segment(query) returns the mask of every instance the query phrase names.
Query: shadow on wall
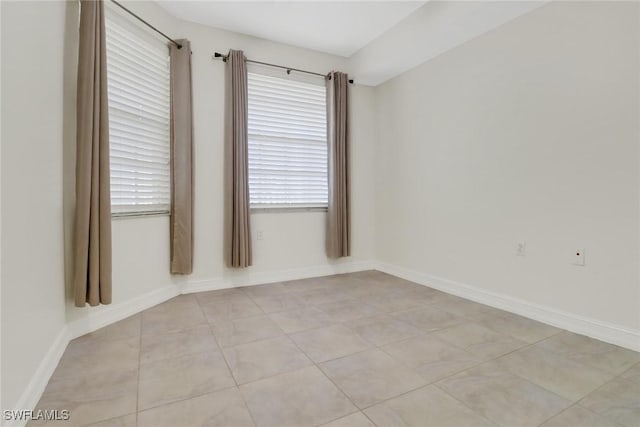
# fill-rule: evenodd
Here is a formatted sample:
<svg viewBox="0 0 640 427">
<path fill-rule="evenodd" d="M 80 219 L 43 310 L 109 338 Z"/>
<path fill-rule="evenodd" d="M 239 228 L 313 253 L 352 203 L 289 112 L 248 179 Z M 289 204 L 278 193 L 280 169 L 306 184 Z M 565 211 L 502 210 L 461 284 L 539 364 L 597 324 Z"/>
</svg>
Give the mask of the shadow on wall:
<svg viewBox="0 0 640 427">
<path fill-rule="evenodd" d="M 65 18 L 63 88 L 63 213 L 64 261 L 65 293 L 65 299 L 67 306 L 73 306 L 73 290 L 72 286 L 73 270 L 73 235 L 75 198 L 76 116 L 76 100 L 78 45 L 79 2 L 65 2 Z"/>
</svg>

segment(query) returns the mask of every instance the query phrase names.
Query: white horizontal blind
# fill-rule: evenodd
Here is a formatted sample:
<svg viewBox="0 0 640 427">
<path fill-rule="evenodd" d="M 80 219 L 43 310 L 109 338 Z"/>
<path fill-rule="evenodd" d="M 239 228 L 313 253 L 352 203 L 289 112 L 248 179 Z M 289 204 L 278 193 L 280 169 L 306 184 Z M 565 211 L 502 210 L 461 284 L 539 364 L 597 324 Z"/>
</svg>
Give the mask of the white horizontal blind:
<svg viewBox="0 0 640 427">
<path fill-rule="evenodd" d="M 106 33 L 110 145 L 111 199 L 113 213 L 132 213 L 165 212 L 170 209 L 170 115 L 169 54 L 167 45 L 136 26 L 109 8 L 106 8 Z"/>
<path fill-rule="evenodd" d="M 321 78 L 317 84 L 275 77 L 260 73 L 248 72 L 248 148 L 250 203 L 252 207 L 326 207 L 328 199 L 327 176 L 327 142 L 325 88 Z"/>
</svg>

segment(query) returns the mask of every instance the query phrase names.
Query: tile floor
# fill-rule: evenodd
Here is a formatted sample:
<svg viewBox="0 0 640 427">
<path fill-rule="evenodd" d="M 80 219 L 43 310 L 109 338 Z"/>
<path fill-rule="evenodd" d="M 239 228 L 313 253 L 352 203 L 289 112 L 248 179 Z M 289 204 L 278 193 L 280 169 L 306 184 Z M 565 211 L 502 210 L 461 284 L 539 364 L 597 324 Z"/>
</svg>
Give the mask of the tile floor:
<svg viewBox="0 0 640 427">
<path fill-rule="evenodd" d="M 424 287 L 383 273 L 372 271 L 180 296 L 140 314 L 71 341 L 37 408 L 71 410 L 70 425 L 162 427 L 199 426 L 345 426 L 430 426 L 463 427 L 467 426 L 542 427 L 640 426 L 640 354 Z"/>
</svg>

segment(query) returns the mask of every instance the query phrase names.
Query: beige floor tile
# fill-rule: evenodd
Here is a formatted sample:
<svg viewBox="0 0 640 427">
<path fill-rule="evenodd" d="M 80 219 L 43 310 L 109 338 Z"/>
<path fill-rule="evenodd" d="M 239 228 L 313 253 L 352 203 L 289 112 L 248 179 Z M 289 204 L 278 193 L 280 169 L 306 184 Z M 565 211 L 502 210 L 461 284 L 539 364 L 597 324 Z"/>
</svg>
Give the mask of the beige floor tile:
<svg viewBox="0 0 640 427">
<path fill-rule="evenodd" d="M 241 391 L 252 415 L 258 426 L 272 426 L 276 427 L 295 426 L 311 426 L 326 423 L 356 411 L 356 409 L 342 393 L 314 365 L 303 369 L 279 375 L 240 386 Z"/>
<path fill-rule="evenodd" d="M 620 425 L 609 420 L 601 416 L 578 405 L 574 405 L 539 426 L 542 427 L 620 427 Z"/>
<path fill-rule="evenodd" d="M 327 280 L 321 277 L 313 278 L 295 280 L 283 282 L 282 283 L 287 292 L 292 292 L 296 293 L 301 292 L 306 292 L 313 289 L 319 289 L 326 288 L 328 284 Z"/>
<path fill-rule="evenodd" d="M 640 384 L 640 363 L 638 363 L 624 372 L 621 376 L 623 378 Z"/>
<path fill-rule="evenodd" d="M 219 345 L 224 348 L 283 335 L 282 330 L 270 319 L 265 315 L 244 318 L 220 320 L 211 324 L 211 329 Z"/>
<path fill-rule="evenodd" d="M 280 294 L 264 296 L 252 296 L 253 301 L 266 313 L 273 313 L 295 309 L 303 307 L 307 305 L 307 301 L 294 294 L 287 293 L 283 294 Z"/>
<path fill-rule="evenodd" d="M 565 331 L 540 342 L 538 345 L 545 350 L 557 353 L 571 359 L 593 367 L 601 369 L 617 374 L 621 374 L 636 363 L 640 362 L 640 353 L 629 350 L 584 336 Z"/>
<path fill-rule="evenodd" d="M 136 427 L 137 423 L 137 416 L 135 413 L 120 417 L 114 418 L 104 421 L 88 425 L 88 427 Z"/>
<path fill-rule="evenodd" d="M 450 295 L 441 291 L 425 286 L 420 285 L 416 285 L 415 289 L 409 291 L 409 294 L 418 299 L 422 302 L 428 304 L 436 304 L 445 299 L 451 296 Z"/>
<path fill-rule="evenodd" d="M 361 271 L 356 272 L 352 273 L 349 273 L 348 276 L 353 279 L 367 280 L 374 280 L 380 277 L 384 277 L 389 276 L 388 274 L 375 270 L 363 270 Z"/>
<path fill-rule="evenodd" d="M 272 283 L 252 286 L 246 286 L 239 288 L 245 292 L 252 297 L 259 297 L 279 295 L 283 294 L 289 291 L 287 289 L 281 282 Z"/>
<path fill-rule="evenodd" d="M 513 314 L 505 312 L 501 312 L 500 314 L 483 316 L 478 323 L 497 332 L 511 336 L 528 343 L 534 343 L 561 332 L 558 328 Z"/>
<path fill-rule="evenodd" d="M 470 319 L 481 319 L 487 316 L 504 314 L 505 312 L 501 310 L 481 304 L 462 298 L 447 294 L 445 294 L 437 303 L 437 308 L 444 310 L 456 315 Z"/>
<path fill-rule="evenodd" d="M 368 281 L 360 279 L 352 279 L 349 286 L 345 287 L 344 291 L 353 298 L 363 303 L 362 298 L 374 295 L 389 289 L 388 285 L 383 284 L 373 281 Z"/>
<path fill-rule="evenodd" d="M 341 301 L 333 302 L 317 305 L 317 307 L 324 312 L 335 322 L 345 322 L 365 317 L 369 317 L 381 313 L 381 311 L 374 307 L 357 300 L 343 300 Z"/>
<path fill-rule="evenodd" d="M 492 427 L 492 423 L 474 412 L 449 395 L 434 386 L 427 386 L 381 403 L 367 409 L 363 412 L 379 427 L 421 427 L 430 426 L 453 427 Z"/>
<path fill-rule="evenodd" d="M 401 394 L 427 384 L 415 371 L 411 370 L 379 349 L 373 349 L 346 357 L 329 361 L 319 365 L 328 377 L 360 408 L 365 408 L 381 401 Z"/>
<path fill-rule="evenodd" d="M 140 341 L 138 337 L 113 340 L 99 340 L 95 339 L 87 340 L 81 338 L 71 341 L 67 347 L 54 373 L 52 378 L 61 378 L 81 376 L 89 377 L 105 372 L 132 370 L 137 370 L 140 347 Z"/>
<path fill-rule="evenodd" d="M 327 314 L 315 307 L 310 306 L 288 311 L 270 314 L 269 317 L 280 326 L 281 329 L 286 333 L 293 333 L 309 329 L 316 328 L 328 325 L 332 323 L 331 319 Z"/>
<path fill-rule="evenodd" d="M 193 294 L 201 305 L 209 302 L 213 302 L 226 301 L 234 299 L 244 299 L 248 297 L 248 296 L 244 288 L 227 288 L 210 291 L 200 292 Z"/>
<path fill-rule="evenodd" d="M 221 353 L 218 351 L 193 354 L 141 364 L 139 375 L 139 409 L 146 409 L 175 401 L 189 398 L 235 386 L 233 378 Z"/>
<path fill-rule="evenodd" d="M 63 425 L 72 426 L 79 426 L 113 418 L 128 414 L 135 413 L 137 402 L 137 370 L 116 370 L 103 372 L 86 376 L 81 373 L 77 375 L 59 379 L 52 379 L 47 386 L 36 409 L 51 410 L 70 410 L 70 419 Z M 50 425 L 46 423 L 41 425 Z"/>
<path fill-rule="evenodd" d="M 380 315 L 371 317 L 359 319 L 344 323 L 344 325 L 355 331 L 360 336 L 371 343 L 378 346 L 423 334 L 422 331 L 406 323 L 387 315 Z"/>
<path fill-rule="evenodd" d="M 207 323 L 194 295 L 180 295 L 154 307 L 146 310 L 142 312 L 142 334 L 159 334 L 179 331 L 192 328 L 199 325 Z"/>
<path fill-rule="evenodd" d="M 377 427 L 361 412 L 358 412 L 336 420 L 322 426 L 323 427 Z"/>
<path fill-rule="evenodd" d="M 548 352 L 537 346 L 533 346 L 516 351 L 498 359 L 497 362 L 513 373 L 539 385 L 571 401 L 577 401 L 608 381 L 613 378 L 613 374 L 582 364 L 553 353 Z"/>
<path fill-rule="evenodd" d="M 181 426 L 232 427 L 250 427 L 255 425 L 237 388 L 232 388 L 209 394 L 143 411 L 138 414 L 138 427 L 176 427 Z"/>
<path fill-rule="evenodd" d="M 481 363 L 482 361 L 465 351 L 429 335 L 424 335 L 406 340 L 386 345 L 381 349 L 396 359 L 402 362 L 412 368 L 422 376 L 427 383 L 431 383 Z"/>
<path fill-rule="evenodd" d="M 425 332 L 429 332 L 445 328 L 466 322 L 467 319 L 439 309 L 431 305 L 425 307 L 404 312 L 394 313 L 393 316 L 397 319 L 409 324 Z"/>
<path fill-rule="evenodd" d="M 275 338 L 268 339 L 224 349 L 223 353 L 237 383 L 242 384 L 302 368 L 313 364 L 288 337 L 282 336 Z"/>
<path fill-rule="evenodd" d="M 400 287 L 405 285 L 416 284 L 407 280 L 384 272 L 376 271 L 376 274 L 371 277 L 371 280 L 381 283 L 385 283 L 394 287 Z"/>
<path fill-rule="evenodd" d="M 584 407 L 626 427 L 638 427 L 640 424 L 640 384 L 619 378 L 616 378 L 590 394 L 580 401 L 579 404 Z"/>
<path fill-rule="evenodd" d="M 378 309 L 380 312 L 391 313 L 416 309 L 424 306 L 427 304 L 424 300 L 417 298 L 413 295 L 408 295 L 403 292 L 395 292 L 392 290 L 383 290 L 372 295 L 359 297 L 359 300 Z"/>
<path fill-rule="evenodd" d="M 390 297 L 405 298 L 410 298 L 420 303 L 421 306 L 428 305 L 436 303 L 450 296 L 447 294 L 429 287 L 409 282 L 402 285 L 393 285 L 385 291 Z"/>
<path fill-rule="evenodd" d="M 543 388 L 506 371 L 495 363 L 489 362 L 440 381 L 437 385 L 479 414 L 503 427 L 523 427 L 536 426 L 555 415 L 569 406 L 571 402 Z"/>
<path fill-rule="evenodd" d="M 97 340 L 101 341 L 127 339 L 128 338 L 136 338 L 140 336 L 141 332 L 142 314 L 138 314 L 124 319 L 78 338 L 79 341 L 90 340 Z"/>
<path fill-rule="evenodd" d="M 369 343 L 365 341 L 357 334 L 350 329 L 342 325 L 332 325 L 330 326 L 308 330 L 293 334 L 290 336 L 296 343 L 300 349 L 316 363 L 334 359 L 365 350 L 370 347 Z"/>
<path fill-rule="evenodd" d="M 352 299 L 350 295 L 342 289 L 338 289 L 334 286 L 326 286 L 326 287 L 296 292 L 293 294 L 296 296 L 307 302 L 308 304 L 317 305 L 348 300 Z"/>
<path fill-rule="evenodd" d="M 471 322 L 468 322 L 431 333 L 433 336 L 443 340 L 463 349 L 478 357 L 486 360 L 494 358 L 505 354 L 527 345 L 526 343 L 506 335 L 501 334 Z"/>
<path fill-rule="evenodd" d="M 217 298 L 199 299 L 201 307 L 208 322 L 213 323 L 229 320 L 252 317 L 264 315 L 263 310 L 254 303 L 253 300 L 242 292 L 242 295 L 233 294 L 227 298 Z"/>
<path fill-rule="evenodd" d="M 176 332 L 159 335 L 143 335 L 141 341 L 142 345 L 140 358 L 141 364 L 164 359 L 205 352 L 212 353 L 219 349 L 212 334 L 209 325 L 204 324 L 191 329 L 187 329 L 180 332 Z"/>
</svg>

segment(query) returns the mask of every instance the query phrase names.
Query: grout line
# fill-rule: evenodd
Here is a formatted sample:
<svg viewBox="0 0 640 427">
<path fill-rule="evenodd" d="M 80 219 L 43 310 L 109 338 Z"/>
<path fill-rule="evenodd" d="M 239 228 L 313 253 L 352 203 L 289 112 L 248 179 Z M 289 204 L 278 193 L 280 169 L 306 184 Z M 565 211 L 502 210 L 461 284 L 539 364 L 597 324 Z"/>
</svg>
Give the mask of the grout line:
<svg viewBox="0 0 640 427">
<path fill-rule="evenodd" d="M 166 406 L 175 404 L 189 400 L 216 393 L 226 391 L 233 389 L 237 389 L 237 386 L 233 385 L 219 389 L 196 394 L 187 397 L 183 397 L 173 400 L 145 408 L 138 411 L 138 413 L 142 412 L 146 412 L 152 410 Z"/>
<path fill-rule="evenodd" d="M 225 362 L 230 375 L 235 385 L 192 395 L 142 409 L 139 406 L 139 397 L 137 402 L 136 419 L 136 425 L 137 423 L 139 413 L 170 405 L 211 394 L 235 388 L 238 389 L 237 384 L 223 354 L 222 349 L 219 345 L 214 335 L 211 330 L 211 325 L 205 323 L 203 324 L 198 324 L 188 328 L 172 332 L 167 332 L 156 334 L 149 334 L 152 335 L 164 335 L 176 333 L 181 333 L 186 330 L 193 329 L 205 324 L 208 326 L 211 335 L 217 347 L 217 351 Z M 159 359 L 148 363 L 152 363 L 162 361 L 178 357 L 192 356 L 198 354 L 208 354 L 208 352 L 197 351 L 199 352 L 195 352 L 173 357 Z M 203 316 L 207 320 L 199 301 L 196 297 L 196 301 Z M 139 394 L 139 379 L 138 381 L 138 396 Z M 141 366 L 141 362 L 139 362 L 139 367 Z M 140 358 L 142 353 L 140 350 Z M 142 340 L 142 333 L 140 338 Z"/>
<path fill-rule="evenodd" d="M 360 410 L 359 406 L 355 404 L 345 391 L 342 390 L 321 368 L 318 363 L 314 360 L 301 348 L 299 346 L 292 338 L 287 335 L 289 339 L 293 342 L 294 346 L 311 361 L 314 367 L 324 375 L 324 377 L 328 379 L 340 393 L 342 393 L 353 406 L 358 410 Z M 335 419 L 342 418 L 340 417 Z M 368 350 L 363 350 L 366 351 Z M 326 362 L 321 362 L 324 363 Z"/>
<path fill-rule="evenodd" d="M 80 427 L 91 427 L 101 425 L 108 422 L 129 416 L 133 415 L 136 419 L 136 426 L 137 424 L 137 410 L 136 412 L 132 412 L 120 415 L 119 415 L 105 419 L 96 421 L 93 421 L 88 424 L 82 424 L 82 426 Z M 32 426 L 32 423 L 27 424 Z"/>
<path fill-rule="evenodd" d="M 211 335 L 218 348 L 219 353 L 226 365 L 229 373 L 237 389 L 238 384 L 234 375 L 228 363 L 224 354 L 224 350 L 218 341 L 218 340 L 213 331 L 211 324 L 207 321 L 208 328 Z M 204 310 L 199 300 L 196 298 L 199 307 L 204 318 L 207 320 Z"/>
<path fill-rule="evenodd" d="M 538 427 L 542 426 L 544 424 L 548 421 L 557 416 L 565 412 L 578 404 L 574 403 L 573 403 L 570 405 L 558 412 L 545 419 L 541 422 L 538 425 Z"/>
<path fill-rule="evenodd" d="M 580 408 L 590 412 L 607 420 L 611 422 L 617 426 L 624 427 L 623 425 L 603 414 L 597 412 L 579 404 L 580 403 L 576 403 L 571 407 L 575 406 L 580 407 Z"/>
<path fill-rule="evenodd" d="M 361 410 L 356 407 L 356 411 L 340 416 L 336 418 L 333 418 L 321 424 L 314 424 L 314 427 L 321 427 L 333 422 L 334 422 L 353 415 L 362 412 Z M 338 390 L 342 392 L 339 388 Z"/>
<path fill-rule="evenodd" d="M 221 352 L 222 357 L 224 361 L 236 386 L 237 391 L 241 398 L 247 412 L 255 427 L 258 425 L 257 421 L 247 402 L 245 397 L 241 390 L 237 380 L 234 375 L 233 371 L 228 363 L 223 347 L 219 344 L 212 329 L 211 330 L 214 338 L 218 344 Z M 257 304 L 250 294 L 245 290 L 244 292 L 247 297 L 254 304 L 262 311 L 267 318 L 279 328 L 281 329 L 277 323 L 270 319 L 266 312 L 262 308 L 259 304 Z M 238 346 L 276 338 L 279 337 L 271 337 L 253 341 L 249 343 L 245 343 L 230 347 L 228 348 L 233 348 Z"/>
<path fill-rule="evenodd" d="M 250 409 L 243 394 L 239 388 L 240 387 L 236 387 L 239 394 L 241 398 L 245 408 L 251 419 L 254 426 L 254 427 L 259 425 L 258 424 L 254 416 L 254 415 Z"/>
<path fill-rule="evenodd" d="M 360 413 L 362 413 L 365 418 L 374 426 L 377 426 L 373 420 L 363 411 L 365 410 L 361 410 Z"/>
<path fill-rule="evenodd" d="M 480 413 L 474 409 L 465 402 L 455 396 L 444 389 L 435 381 L 432 385 L 439 390 L 459 403 L 463 406 L 470 410 L 474 415 L 478 416 L 493 425 L 497 427 L 499 424 L 486 416 Z"/>
</svg>

